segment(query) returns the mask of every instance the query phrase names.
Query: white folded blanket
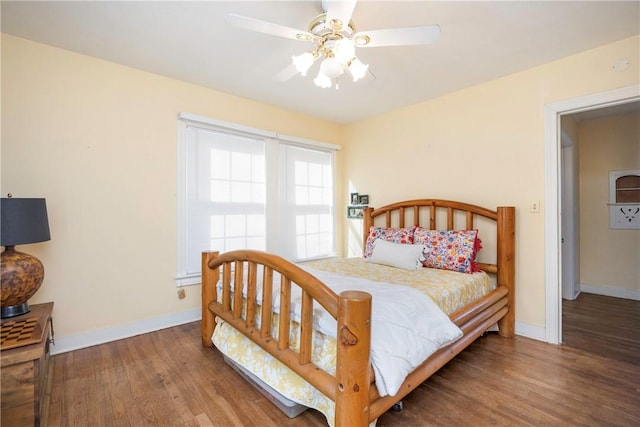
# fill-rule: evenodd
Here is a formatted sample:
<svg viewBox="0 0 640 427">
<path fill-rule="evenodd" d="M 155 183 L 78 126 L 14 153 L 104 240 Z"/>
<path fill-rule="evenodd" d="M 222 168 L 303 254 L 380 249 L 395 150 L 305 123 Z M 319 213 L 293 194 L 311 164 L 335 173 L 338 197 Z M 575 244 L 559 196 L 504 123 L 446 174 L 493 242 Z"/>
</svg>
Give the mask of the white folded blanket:
<svg viewBox="0 0 640 427">
<path fill-rule="evenodd" d="M 462 332 L 436 304 L 424 293 L 409 287 L 369 281 L 361 278 L 348 277 L 299 265 L 338 294 L 348 290 L 364 291 L 372 295 L 371 350 L 371 361 L 376 377 L 376 385 L 380 396 L 396 394 L 407 375 L 432 354 L 438 350 L 462 337 Z M 314 306 L 314 329 L 336 339 L 337 328 L 335 320 L 317 302 Z M 301 293 L 299 286 L 292 286 L 291 316 L 294 321 L 300 321 Z M 273 308 L 274 312 L 279 312 L 279 276 L 274 271 Z M 262 275 L 259 271 L 257 277 L 261 279 Z M 257 295 L 258 301 L 261 301 L 261 295 Z"/>
</svg>

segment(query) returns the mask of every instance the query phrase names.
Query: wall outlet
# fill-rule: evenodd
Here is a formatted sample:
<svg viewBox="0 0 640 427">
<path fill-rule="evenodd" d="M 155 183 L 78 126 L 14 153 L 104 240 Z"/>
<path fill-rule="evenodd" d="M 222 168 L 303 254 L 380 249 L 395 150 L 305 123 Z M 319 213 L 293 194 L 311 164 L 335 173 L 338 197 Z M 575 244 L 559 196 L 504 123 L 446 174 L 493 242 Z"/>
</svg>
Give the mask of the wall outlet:
<svg viewBox="0 0 640 427">
<path fill-rule="evenodd" d="M 538 200 L 534 201 L 533 200 L 530 204 L 530 212 L 533 213 L 539 213 L 540 211 L 540 201 Z"/>
</svg>

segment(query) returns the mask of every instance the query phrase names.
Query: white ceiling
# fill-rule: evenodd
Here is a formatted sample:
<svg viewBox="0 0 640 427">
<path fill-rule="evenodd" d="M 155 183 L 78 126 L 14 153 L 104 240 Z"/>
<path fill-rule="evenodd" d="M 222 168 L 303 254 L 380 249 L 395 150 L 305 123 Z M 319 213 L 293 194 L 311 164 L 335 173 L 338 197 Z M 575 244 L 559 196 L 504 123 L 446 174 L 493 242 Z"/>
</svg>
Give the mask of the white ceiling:
<svg viewBox="0 0 640 427">
<path fill-rule="evenodd" d="M 229 27 L 224 22 L 224 14 L 233 13 L 305 30 L 312 19 L 322 12 L 320 1 L 159 1 L 102 2 L 88 1 L 1 1 L 2 32 L 100 58 L 340 123 L 346 123 L 406 106 L 635 35 L 640 33 L 640 1 L 548 1 L 536 2 L 514 1 L 477 2 L 431 1 L 383 1 L 359 0 L 352 17 L 358 31 L 439 23 L 443 33 L 434 45 L 360 49 L 357 54 L 377 78 L 353 84 L 347 77 L 341 82 L 339 90 L 318 88 L 312 83 L 315 67 L 307 77 L 296 76 L 285 82 L 278 81 L 275 76 L 289 66 L 291 55 L 308 51 L 309 44 Z"/>
</svg>

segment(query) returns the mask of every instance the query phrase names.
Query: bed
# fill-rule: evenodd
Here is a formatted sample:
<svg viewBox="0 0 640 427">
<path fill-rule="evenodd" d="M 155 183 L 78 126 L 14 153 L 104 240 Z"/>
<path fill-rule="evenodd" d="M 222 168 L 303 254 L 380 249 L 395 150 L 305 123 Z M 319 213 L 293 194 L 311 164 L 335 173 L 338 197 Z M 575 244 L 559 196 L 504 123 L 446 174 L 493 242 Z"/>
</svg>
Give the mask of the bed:
<svg viewBox="0 0 640 427">
<path fill-rule="evenodd" d="M 499 207 L 494 210 L 462 202 L 434 199 L 422 199 L 399 202 L 378 208 L 365 208 L 363 214 L 363 244 L 366 249 L 373 228 L 404 229 L 419 227 L 424 230 L 477 230 L 485 248 L 475 266 L 493 278 L 494 286 L 482 296 L 447 314 L 449 319 L 461 332 L 459 337 L 438 349 L 409 372 L 393 393 L 381 393 L 379 386 L 384 379 L 372 365 L 372 330 L 376 323 L 372 323 L 372 294 L 363 290 L 350 290 L 346 284 L 337 292 L 317 277 L 316 270 L 289 262 L 273 254 L 249 250 L 234 251 L 221 254 L 217 252 L 202 252 L 202 346 L 211 347 L 217 323 L 226 324 L 247 342 L 294 373 L 333 405 L 328 415 L 329 425 L 344 426 L 362 426 L 369 425 L 490 328 L 497 324 L 499 335 L 513 338 L 515 329 L 515 207 Z M 335 323 L 335 357 L 333 370 L 317 362 L 317 322 L 315 314 L 321 306 Z M 278 307 L 261 302 L 274 300 L 273 292 L 277 293 Z M 298 300 L 292 302 L 296 290 Z"/>
</svg>

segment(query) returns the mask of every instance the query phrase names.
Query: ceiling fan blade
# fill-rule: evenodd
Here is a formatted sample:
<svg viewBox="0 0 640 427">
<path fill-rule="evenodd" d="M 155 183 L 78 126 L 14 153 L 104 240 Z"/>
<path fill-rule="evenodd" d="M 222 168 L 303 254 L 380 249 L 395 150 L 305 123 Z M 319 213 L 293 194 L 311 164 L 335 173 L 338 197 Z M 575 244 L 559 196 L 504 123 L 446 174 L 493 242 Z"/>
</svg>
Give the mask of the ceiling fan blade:
<svg viewBox="0 0 640 427">
<path fill-rule="evenodd" d="M 247 17 L 234 14 L 227 14 L 225 17 L 225 21 L 229 24 L 242 29 L 263 33 L 280 37 L 304 41 L 311 41 L 316 37 L 309 32 L 269 22 Z"/>
<path fill-rule="evenodd" d="M 341 22 L 342 26 L 347 26 L 351 19 L 357 0 L 323 0 L 323 5 L 326 9 L 326 21 L 330 26 L 333 19 Z"/>
<path fill-rule="evenodd" d="M 425 26 L 420 26 L 400 28 L 375 30 L 358 32 L 353 37 L 358 47 L 375 47 L 394 46 L 411 45 L 430 44 L 438 40 L 441 32 L 439 25 L 429 25 Z M 362 45 L 357 42 L 358 39 L 368 38 L 369 42 Z"/>
<path fill-rule="evenodd" d="M 278 72 L 273 78 L 275 81 L 280 82 L 285 82 L 291 79 L 296 75 L 298 74 L 298 72 L 294 64 L 290 62 L 290 64 Z"/>
<path fill-rule="evenodd" d="M 377 77 L 376 76 L 371 70 L 370 66 L 365 75 L 365 76 L 356 83 L 354 84 L 361 85 L 369 85 L 374 83 Z"/>
</svg>

